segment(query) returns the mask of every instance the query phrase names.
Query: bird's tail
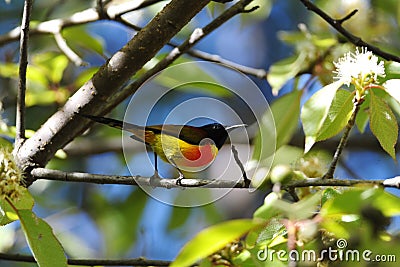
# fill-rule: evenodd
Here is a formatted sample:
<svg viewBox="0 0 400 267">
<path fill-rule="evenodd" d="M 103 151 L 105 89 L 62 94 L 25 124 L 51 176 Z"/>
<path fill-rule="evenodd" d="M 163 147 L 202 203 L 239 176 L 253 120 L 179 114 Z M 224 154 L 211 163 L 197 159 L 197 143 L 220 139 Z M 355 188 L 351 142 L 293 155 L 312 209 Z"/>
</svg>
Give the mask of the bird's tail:
<svg viewBox="0 0 400 267">
<path fill-rule="evenodd" d="M 123 129 L 123 124 L 125 124 L 121 121 L 109 118 L 102 117 L 90 115 L 84 114 L 77 114 L 83 117 L 87 118 L 96 122 L 104 124 L 115 128 L 122 129 Z"/>
<path fill-rule="evenodd" d="M 136 135 L 143 135 L 143 134 L 145 127 L 117 120 L 114 119 L 97 116 L 90 115 L 77 113 L 79 115 L 94 121 L 100 123 L 116 128 L 123 130 L 128 131 Z"/>
</svg>

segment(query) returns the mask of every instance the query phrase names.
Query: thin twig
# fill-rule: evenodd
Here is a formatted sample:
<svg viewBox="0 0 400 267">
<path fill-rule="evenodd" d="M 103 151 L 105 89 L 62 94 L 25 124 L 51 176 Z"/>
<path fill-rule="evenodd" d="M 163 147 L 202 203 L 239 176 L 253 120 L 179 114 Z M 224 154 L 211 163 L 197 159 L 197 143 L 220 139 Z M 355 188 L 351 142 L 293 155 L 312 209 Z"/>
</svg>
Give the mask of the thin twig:
<svg viewBox="0 0 400 267">
<path fill-rule="evenodd" d="M 68 265 L 94 266 L 168 266 L 172 263 L 170 261 L 158 260 L 150 260 L 143 258 L 136 258 L 132 259 L 114 259 L 116 260 L 108 259 L 68 259 L 67 261 Z M 21 262 L 28 262 L 35 263 L 36 261 L 33 256 L 27 255 L 16 254 L 0 253 L 0 259 L 3 260 Z"/>
<path fill-rule="evenodd" d="M 58 47 L 64 53 L 67 58 L 77 66 L 85 66 L 89 64 L 85 62 L 79 57 L 81 56 L 78 55 L 70 48 L 60 32 L 58 32 L 54 34 L 54 37 Z"/>
<path fill-rule="evenodd" d="M 31 174 L 35 180 L 47 180 L 69 182 L 89 183 L 98 184 L 115 184 L 136 186 L 138 185 L 151 186 L 150 181 L 150 177 L 136 176 L 127 176 L 105 175 L 94 174 L 78 172 L 67 172 L 42 168 L 37 168 L 32 170 Z M 364 184 L 372 186 L 382 186 L 388 188 L 396 188 L 400 189 L 400 176 L 396 176 L 396 177 L 380 180 L 337 179 L 310 178 L 302 180 L 295 180 L 281 186 L 281 189 L 286 190 L 290 188 L 295 188 L 315 186 L 335 186 L 348 187 L 360 184 Z M 216 188 L 241 188 L 245 189 L 249 188 L 243 182 L 239 182 L 224 180 L 186 179 L 181 180 L 182 185 L 176 185 L 176 179 L 161 179 L 157 187 L 170 188 L 195 187 Z"/>
<path fill-rule="evenodd" d="M 251 180 L 249 179 L 248 178 L 244 167 L 242 163 L 239 158 L 238 152 L 235 146 L 232 143 L 231 148 L 234 158 L 242 173 L 244 184 L 245 186 L 249 187 L 251 183 Z"/>
<path fill-rule="evenodd" d="M 347 143 L 349 136 L 349 134 L 355 123 L 356 117 L 360 109 L 361 103 L 362 105 L 362 100 L 360 101 L 355 100 L 354 107 L 353 111 L 349 120 L 344 130 L 343 134 L 341 138 L 338 146 L 336 150 L 329 168 L 327 172 L 323 177 L 323 179 L 332 179 L 339 159 L 343 150 Z"/>
<path fill-rule="evenodd" d="M 317 14 L 318 15 L 329 24 L 338 32 L 344 36 L 347 40 L 357 46 L 369 48 L 367 49 L 377 55 L 378 55 L 387 60 L 391 60 L 393 61 L 400 62 L 400 57 L 383 51 L 379 48 L 368 43 L 364 41 L 359 37 L 354 35 L 345 29 L 341 24 L 348 19 L 356 13 L 354 11 L 348 15 L 344 18 L 340 19 L 334 19 L 322 10 L 315 5 L 315 4 L 308 0 L 300 0 L 307 9 Z"/>
<path fill-rule="evenodd" d="M 139 186 L 152 186 L 171 189 L 170 188 L 194 187 L 215 188 L 249 188 L 241 181 L 237 182 L 235 181 L 224 180 L 186 179 L 182 179 L 181 184 L 177 185 L 177 179 L 160 179 L 156 185 L 150 183 L 150 177 L 136 176 L 129 176 L 107 175 L 94 174 L 77 172 L 65 172 L 57 170 L 53 170 L 44 168 L 37 168 L 32 170 L 31 174 L 34 179 L 39 179 L 60 181 L 69 182 L 78 182 L 100 184 L 115 184 Z"/>
<path fill-rule="evenodd" d="M 261 79 L 266 79 L 268 74 L 268 71 L 264 69 L 261 69 L 250 67 L 243 65 L 237 63 L 224 58 L 218 55 L 214 54 L 210 54 L 200 50 L 195 49 L 191 49 L 185 53 L 193 57 L 211 62 L 218 63 L 234 68 L 245 74 L 254 76 L 255 77 Z M 167 44 L 176 47 L 173 43 L 171 43 Z"/>
<path fill-rule="evenodd" d="M 359 10 L 355 9 L 344 17 L 340 19 L 336 19 L 337 23 L 343 24 L 342 23 L 348 20 L 355 15 L 358 11 Z"/>
<path fill-rule="evenodd" d="M 16 145 L 15 147 L 17 151 L 21 145 L 24 141 L 26 137 L 25 134 L 25 105 L 26 83 L 26 76 L 28 61 L 28 54 L 29 32 L 30 19 L 32 7 L 32 0 L 25 0 L 24 3 L 22 20 L 21 24 L 20 39 L 20 47 L 19 70 L 19 80 L 17 96 L 16 124 Z"/>
</svg>

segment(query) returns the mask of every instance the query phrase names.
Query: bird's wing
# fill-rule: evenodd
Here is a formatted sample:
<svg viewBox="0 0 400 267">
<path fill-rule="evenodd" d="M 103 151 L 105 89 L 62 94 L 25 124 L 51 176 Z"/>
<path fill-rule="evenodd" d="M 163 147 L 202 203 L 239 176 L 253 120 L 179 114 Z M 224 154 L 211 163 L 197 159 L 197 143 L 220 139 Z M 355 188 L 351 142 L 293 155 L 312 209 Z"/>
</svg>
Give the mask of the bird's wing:
<svg viewBox="0 0 400 267">
<path fill-rule="evenodd" d="M 146 126 L 146 131 L 151 131 L 155 133 L 159 133 L 166 134 L 176 137 L 190 144 L 197 145 L 201 142 L 200 141 L 207 137 L 207 132 L 197 127 L 185 125 L 154 125 L 150 126 Z"/>
</svg>

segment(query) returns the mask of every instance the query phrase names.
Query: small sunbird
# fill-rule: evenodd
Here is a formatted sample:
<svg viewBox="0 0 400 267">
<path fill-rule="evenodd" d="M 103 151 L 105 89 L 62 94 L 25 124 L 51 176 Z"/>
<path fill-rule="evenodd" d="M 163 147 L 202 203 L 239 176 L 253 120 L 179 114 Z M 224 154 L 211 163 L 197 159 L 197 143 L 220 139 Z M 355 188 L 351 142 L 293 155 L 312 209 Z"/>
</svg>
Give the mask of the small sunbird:
<svg viewBox="0 0 400 267">
<path fill-rule="evenodd" d="M 173 125 L 167 124 L 161 125 L 141 126 L 109 118 L 102 117 L 83 114 L 78 114 L 84 117 L 100 123 L 132 133 L 130 137 L 144 143 L 149 146 L 154 153 L 154 162 L 155 172 L 152 178 L 158 178 L 157 156 L 177 169 L 179 176 L 176 183 L 180 185 L 181 181 L 184 177 L 182 171 L 187 171 L 194 172 L 202 170 L 209 166 L 217 156 L 219 150 L 223 145 L 228 137 L 228 132 L 239 127 L 246 127 L 246 124 L 242 124 L 230 126 L 224 126 L 218 123 L 213 123 L 198 127 L 186 125 Z"/>
</svg>

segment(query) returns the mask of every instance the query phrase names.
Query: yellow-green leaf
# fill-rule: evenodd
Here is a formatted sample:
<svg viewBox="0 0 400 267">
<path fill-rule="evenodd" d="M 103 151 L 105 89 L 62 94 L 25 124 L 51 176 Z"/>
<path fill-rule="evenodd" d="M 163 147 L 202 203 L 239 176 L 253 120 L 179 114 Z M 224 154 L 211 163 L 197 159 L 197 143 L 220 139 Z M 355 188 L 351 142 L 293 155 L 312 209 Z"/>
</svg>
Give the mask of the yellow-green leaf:
<svg viewBox="0 0 400 267">
<path fill-rule="evenodd" d="M 329 110 L 326 118 L 318 134 L 316 141 L 320 141 L 325 140 L 334 136 L 340 132 L 345 126 L 350 118 L 353 107 L 353 103 L 352 102 L 353 98 L 353 94 L 348 91 L 344 90 L 338 90 L 334 98 Z"/>
<path fill-rule="evenodd" d="M 241 237 L 253 228 L 257 226 L 251 219 L 239 219 L 225 222 L 212 226 L 200 232 L 190 241 L 184 246 L 175 260 L 169 267 L 179 267 L 190 266 L 199 260 L 223 248 L 227 244 Z"/>
<path fill-rule="evenodd" d="M 277 95 L 280 89 L 301 70 L 306 59 L 306 55 L 304 52 L 299 54 L 282 60 L 274 64 L 270 67 L 269 72 L 267 79 L 272 88 L 273 95 Z"/>
<path fill-rule="evenodd" d="M 0 198 L 0 226 L 5 225 L 9 223 L 18 219 L 18 216 L 14 208 L 19 209 L 17 210 L 26 209 L 31 210 L 34 204 L 34 202 L 33 198 L 27 189 L 23 187 L 22 186 L 19 190 L 19 194 L 18 198 L 11 200 L 7 200 L 3 198 Z M 12 206 L 10 205 L 9 201 L 12 201 Z"/>
<path fill-rule="evenodd" d="M 56 238 L 50 226 L 43 220 L 35 215 L 32 211 L 28 209 L 18 210 L 17 213 L 20 220 L 23 231 L 28 242 L 30 248 L 39 267 L 67 267 L 67 260 L 62 247 L 58 240 Z"/>
<path fill-rule="evenodd" d="M 398 137 L 398 125 L 395 117 L 392 111 L 385 101 L 377 96 L 376 95 L 373 90 L 370 90 L 370 127 L 372 132 L 378 140 L 382 148 L 394 159 L 396 158 L 395 151 L 395 147 Z"/>
<path fill-rule="evenodd" d="M 303 125 L 303 129 L 306 137 L 305 144 L 305 153 L 308 152 L 317 140 L 318 135 L 323 126 L 324 122 L 328 115 L 329 110 L 336 93 L 340 86 L 342 86 L 343 82 L 339 80 L 328 85 L 324 87 L 315 93 L 304 105 L 301 111 L 301 120 Z"/>
<path fill-rule="evenodd" d="M 275 123 L 277 140 L 276 143 L 276 149 L 289 142 L 292 136 L 297 128 L 300 112 L 300 102 L 302 91 L 298 90 L 294 90 L 294 91 L 281 97 L 277 100 L 271 105 L 271 109 L 274 119 Z"/>
</svg>

